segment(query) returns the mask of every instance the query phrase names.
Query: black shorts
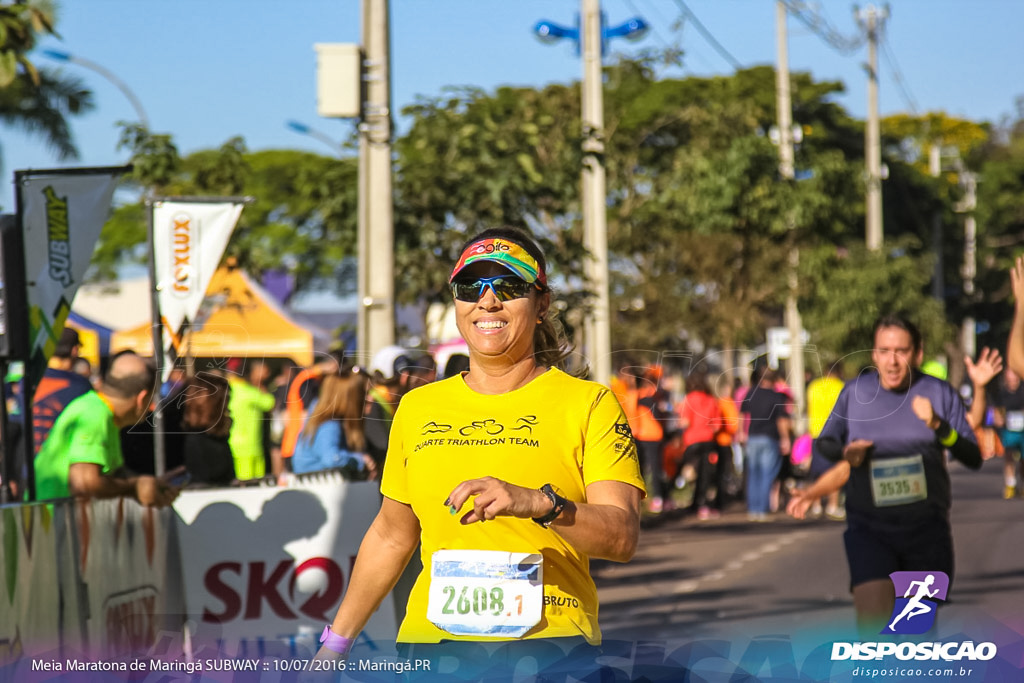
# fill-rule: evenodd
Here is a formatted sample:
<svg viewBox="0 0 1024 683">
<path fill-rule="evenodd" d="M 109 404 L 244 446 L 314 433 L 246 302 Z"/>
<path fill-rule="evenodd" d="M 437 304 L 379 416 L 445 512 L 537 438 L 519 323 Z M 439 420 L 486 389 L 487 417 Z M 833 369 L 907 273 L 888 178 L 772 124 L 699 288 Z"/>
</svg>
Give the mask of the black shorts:
<svg viewBox="0 0 1024 683">
<path fill-rule="evenodd" d="M 954 557 L 951 530 L 948 521 L 937 519 L 927 523 L 914 525 L 905 530 L 895 531 L 883 531 L 872 528 L 871 524 L 852 520 L 844 535 L 844 542 L 850 573 L 850 588 L 871 580 L 888 579 L 891 573 L 897 571 L 940 571 L 946 573 L 952 583 L 954 566 Z"/>
</svg>

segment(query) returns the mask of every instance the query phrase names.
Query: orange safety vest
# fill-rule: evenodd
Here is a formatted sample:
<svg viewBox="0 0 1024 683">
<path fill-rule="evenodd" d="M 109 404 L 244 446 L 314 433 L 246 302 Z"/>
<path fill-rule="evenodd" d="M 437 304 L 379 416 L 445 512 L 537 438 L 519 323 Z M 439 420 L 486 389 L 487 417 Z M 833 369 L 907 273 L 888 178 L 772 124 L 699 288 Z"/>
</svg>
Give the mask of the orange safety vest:
<svg viewBox="0 0 1024 683">
<path fill-rule="evenodd" d="M 661 424 L 655 417 L 651 408 L 640 404 L 640 400 L 654 396 L 656 387 L 646 387 L 642 389 L 628 389 L 623 396 L 623 410 L 626 415 L 629 426 L 635 439 L 642 441 L 661 441 L 665 433 Z"/>
<path fill-rule="evenodd" d="M 322 375 L 320 368 L 312 367 L 301 371 L 295 377 L 289 387 L 284 408 L 284 427 L 281 445 L 281 454 L 284 459 L 292 456 L 296 447 L 298 439 L 305 422 L 306 414 L 302 401 L 300 392 L 303 384 L 307 381 Z"/>
<path fill-rule="evenodd" d="M 732 444 L 734 436 L 739 431 L 739 413 L 737 405 L 731 398 L 725 397 L 719 399 L 719 405 L 722 423 L 721 428 L 716 435 L 716 441 L 719 445 L 728 446 Z"/>
</svg>

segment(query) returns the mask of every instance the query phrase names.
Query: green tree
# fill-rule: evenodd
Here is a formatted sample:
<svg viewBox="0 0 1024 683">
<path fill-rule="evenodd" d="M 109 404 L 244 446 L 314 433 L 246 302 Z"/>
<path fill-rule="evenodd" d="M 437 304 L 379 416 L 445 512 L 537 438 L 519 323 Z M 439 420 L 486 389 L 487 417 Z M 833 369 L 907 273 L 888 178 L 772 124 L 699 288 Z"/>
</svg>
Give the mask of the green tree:
<svg viewBox="0 0 1024 683">
<path fill-rule="evenodd" d="M 21 73 L 25 73 L 31 82 L 38 85 L 41 77 L 34 65 L 26 55 L 35 47 L 37 35 L 45 33 L 55 35 L 53 3 L 46 0 L 37 0 L 33 2 L 20 2 L 0 4 L 0 89 L 11 85 Z"/>
<path fill-rule="evenodd" d="M 850 218 L 856 216 L 853 161 L 843 156 L 856 132 L 849 117 L 827 99 L 838 85 L 813 83 L 807 75 L 794 76 L 795 116 L 807 133 L 797 162 L 815 171 L 811 179 L 794 185 L 779 180 L 777 150 L 765 135 L 775 121 L 774 71 L 764 67 L 741 71 L 730 77 L 679 80 L 657 79 L 647 64 L 627 61 L 610 68 L 606 87 L 609 185 L 614 202 L 609 220 L 610 245 L 618 260 L 613 274 L 613 295 L 617 301 L 616 344 L 631 347 L 645 343 L 667 348 L 682 346 L 688 337 L 729 347 L 760 342 L 765 326 L 776 321 L 785 295 L 785 257 L 792 244 L 835 239 L 851 230 Z"/>
<path fill-rule="evenodd" d="M 173 184 L 182 180 L 180 176 L 181 166 L 181 158 L 170 134 L 155 134 L 140 124 L 122 123 L 122 130 L 117 149 L 128 149 L 131 153 L 131 162 L 133 169 L 130 181 L 136 184 L 140 190 L 146 190 L 158 195 L 174 193 Z"/>
<path fill-rule="evenodd" d="M 38 70 L 28 56 L 40 34 L 56 35 L 52 2 L 37 1 L 0 4 L 0 120 L 6 126 L 22 129 L 32 135 L 40 135 L 61 160 L 77 158 L 78 153 L 65 117 L 89 112 L 94 106 L 91 92 L 76 78 L 60 76 L 48 70 Z"/>
<path fill-rule="evenodd" d="M 896 234 L 915 234 L 929 253 L 943 261 L 942 279 L 947 291 L 961 290 L 964 247 L 962 239 L 964 215 L 956 210 L 963 202 L 966 174 L 979 168 L 986 151 L 990 150 L 991 126 L 987 124 L 951 117 L 942 112 L 929 112 L 919 116 L 902 114 L 884 118 L 882 122 L 883 139 L 891 177 L 885 182 L 883 193 L 897 197 L 899 201 L 887 203 L 885 218 L 887 229 L 892 226 Z M 973 302 L 962 296 L 942 296 L 950 319 L 959 320 L 970 312 Z M 933 153 L 938 153 L 938 175 L 934 176 L 931 166 Z"/>
<path fill-rule="evenodd" d="M 977 223 L 978 229 L 976 290 L 978 298 L 972 311 L 987 329 L 980 342 L 1004 349 L 1013 312 L 1008 272 L 1016 257 L 1024 252 L 1024 118 L 1019 118 L 996 130 L 983 152 L 977 186 Z"/>
<path fill-rule="evenodd" d="M 297 288 L 303 288 L 316 281 L 343 284 L 336 276 L 345 258 L 355 256 L 357 249 L 357 161 L 353 158 L 333 158 L 305 152 L 282 150 L 272 150 L 246 154 L 245 160 L 249 170 L 242 191 L 256 200 L 244 210 L 240 224 L 228 247 L 228 254 L 236 257 L 242 266 L 254 273 L 283 268 L 295 276 Z"/>
<path fill-rule="evenodd" d="M 354 158 L 336 159 L 298 151 L 267 151 L 249 154 L 242 139 L 233 137 L 216 150 L 202 150 L 181 159 L 170 135 L 153 133 L 137 125 L 125 125 L 121 144 L 132 151 L 133 174 L 130 182 L 140 194 L 139 201 L 119 206 L 103 229 L 93 260 L 93 279 L 113 278 L 119 262 L 146 262 L 146 214 L 143 192 L 155 196 L 253 196 L 254 202 L 246 207 L 227 247 L 224 257 L 233 257 L 244 269 L 257 276 L 271 269 L 285 269 L 294 276 L 300 289 L 317 279 L 329 282 L 346 257 L 355 255 L 356 231 L 356 164 Z"/>
<path fill-rule="evenodd" d="M 854 241 L 846 248 L 826 245 L 802 252 L 801 277 L 815 285 L 800 302 L 805 327 L 812 332 L 812 341 L 823 355 L 843 359 L 848 371 L 853 371 L 870 362 L 873 323 L 880 316 L 891 313 L 904 315 L 921 327 L 927 354 L 942 353 L 953 332 L 944 316 L 941 302 L 928 296 L 926 292 L 931 276 L 928 257 L 911 255 L 921 247 L 915 237 L 910 236 L 895 240 L 887 240 L 884 250 L 869 251 L 863 243 Z"/>
<path fill-rule="evenodd" d="M 794 117 L 805 133 L 796 158 L 803 180 L 785 183 L 778 176 L 778 153 L 767 137 L 775 118 L 774 71 L 766 66 L 745 70 L 725 78 L 658 79 L 650 62 L 625 60 L 606 68 L 605 105 L 613 339 L 615 348 L 679 348 L 695 337 L 706 343 L 734 346 L 760 343 L 765 326 L 779 323 L 786 291 L 784 259 L 794 245 L 813 253 L 820 249 L 854 249 L 863 242 L 863 127 L 831 100 L 842 84 L 813 81 L 808 74 L 793 75 Z M 444 300 L 447 269 L 464 237 L 480 228 L 503 223 L 526 223 L 545 239 L 575 309 L 586 305 L 579 203 L 580 135 L 577 87 L 550 86 L 542 90 L 501 88 L 491 94 L 464 88 L 405 110 L 414 120 L 408 134 L 397 140 L 398 260 L 405 284 L 399 296 Z M 920 237 L 923 226 L 901 218 L 938 202 L 932 187 L 906 162 L 886 199 L 888 210 L 913 229 L 893 229 L 894 239 L 905 232 L 919 238 L 889 244 L 894 269 L 927 267 Z M 845 270 L 864 266 L 841 259 L 829 263 L 829 269 L 806 267 L 801 295 L 810 320 L 826 327 L 843 323 L 843 298 L 860 296 L 838 288 L 827 303 L 815 294 L 821 278 L 853 276 Z M 912 307 L 926 296 L 918 281 L 904 278 L 906 302 Z M 864 310 L 854 326 L 870 326 L 874 313 Z"/>
<path fill-rule="evenodd" d="M 396 141 L 396 269 L 403 274 L 398 296 L 404 303 L 422 297 L 429 301 L 448 301 L 447 286 L 448 270 L 457 258 L 458 246 L 481 229 L 508 224 L 528 225 L 544 244 L 556 275 L 555 280 L 569 282 L 579 280 L 583 254 L 576 221 L 581 146 L 578 88 L 553 85 L 541 90 L 501 87 L 491 96 L 477 89 L 453 89 L 444 96 L 424 99 L 402 111 L 412 120 L 409 132 Z"/>
<path fill-rule="evenodd" d="M 792 76 L 794 117 L 804 133 L 795 158 L 800 180 L 786 181 L 778 175 L 778 152 L 768 135 L 776 119 L 773 69 L 760 67 L 717 78 L 659 79 L 649 61 L 625 61 L 606 68 L 605 131 L 614 347 L 664 350 L 683 347 L 693 340 L 729 348 L 760 343 L 766 326 L 779 324 L 786 293 L 786 257 L 793 247 L 801 250 L 800 306 L 814 345 L 837 354 L 868 347 L 870 326 L 881 311 L 912 312 L 925 329 L 932 350 L 951 336 L 939 305 L 927 297 L 932 262 L 927 243 L 932 212 L 951 213 L 958 196 L 950 185 L 932 180 L 910 151 L 919 128 L 910 119 L 893 121 L 884 147 L 891 174 L 884 191 L 887 242 L 877 255 L 864 250 L 863 126 L 832 100 L 841 83 L 815 81 L 806 73 Z M 526 224 L 539 236 L 551 260 L 559 307 L 581 315 L 588 304 L 579 199 L 581 140 L 578 86 L 551 85 L 544 88 L 453 89 L 408 106 L 409 130 L 395 141 L 396 271 L 401 273 L 398 297 L 403 302 L 447 301 L 447 278 L 460 246 L 473 232 L 500 224 Z M 171 139 L 129 127 L 124 142 L 135 151 L 136 181 L 166 194 L 250 194 L 258 200 L 246 210 L 227 251 L 253 273 L 284 265 L 304 287 L 331 273 L 355 251 L 356 165 L 354 158 L 332 159 L 291 151 L 248 153 L 240 139 L 180 160 Z M 1016 163 L 1013 149 L 1000 149 L 1003 171 L 1006 234 L 1012 233 Z M 976 129 L 953 122 L 948 135 L 975 155 Z M 140 224 L 141 208 L 124 207 L 117 217 Z M 131 232 L 119 229 L 110 244 Z"/>
</svg>

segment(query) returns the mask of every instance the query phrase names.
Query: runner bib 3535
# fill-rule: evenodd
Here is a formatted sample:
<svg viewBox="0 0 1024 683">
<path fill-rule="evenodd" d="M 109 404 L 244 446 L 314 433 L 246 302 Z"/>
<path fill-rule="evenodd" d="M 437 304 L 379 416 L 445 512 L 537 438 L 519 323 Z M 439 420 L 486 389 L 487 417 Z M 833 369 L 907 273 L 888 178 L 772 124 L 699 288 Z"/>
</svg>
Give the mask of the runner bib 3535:
<svg viewBox="0 0 1024 683">
<path fill-rule="evenodd" d="M 900 505 L 921 501 L 927 499 L 927 488 L 922 455 L 919 454 L 905 457 L 881 459 L 870 463 L 870 470 L 872 493 L 875 505 L 881 507 Z"/>
</svg>

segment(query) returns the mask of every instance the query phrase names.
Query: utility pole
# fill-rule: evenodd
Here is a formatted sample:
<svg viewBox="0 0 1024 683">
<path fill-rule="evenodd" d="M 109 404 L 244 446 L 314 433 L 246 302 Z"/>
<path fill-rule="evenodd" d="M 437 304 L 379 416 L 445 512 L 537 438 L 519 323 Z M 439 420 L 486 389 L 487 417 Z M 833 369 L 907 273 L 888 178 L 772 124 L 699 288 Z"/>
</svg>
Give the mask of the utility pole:
<svg viewBox="0 0 1024 683">
<path fill-rule="evenodd" d="M 802 435 L 806 430 L 805 369 L 802 339 L 802 322 L 797 303 L 799 252 L 795 239 L 795 225 L 791 213 L 787 220 L 791 242 L 788 258 L 788 289 L 785 311 L 786 324 L 790 339 L 790 384 L 795 404 L 794 414 L 797 434 Z M 784 183 L 795 183 L 795 164 L 790 77 L 788 66 L 787 12 L 785 3 L 781 0 L 776 1 L 777 50 L 776 86 L 777 106 L 777 124 L 779 132 L 779 171 Z"/>
<path fill-rule="evenodd" d="M 856 15 L 866 29 L 868 46 L 867 120 L 865 134 L 866 180 L 866 243 L 869 250 L 876 251 L 881 249 L 883 242 L 881 170 L 881 151 L 878 94 L 878 62 L 877 51 L 879 26 L 888 16 L 888 11 L 870 5 Z"/>
<path fill-rule="evenodd" d="M 369 358 L 382 347 L 394 344 L 395 336 L 394 295 L 394 240 L 391 148 L 392 122 L 390 108 L 390 76 L 389 15 L 388 0 L 362 0 L 363 83 L 365 98 L 362 121 L 359 126 L 358 293 L 358 350 Z"/>
<path fill-rule="evenodd" d="M 582 85 L 582 119 L 584 138 L 582 149 L 584 153 L 581 184 L 584 243 L 591 256 L 586 261 L 586 276 L 595 296 L 591 313 L 585 320 L 584 331 L 591 369 L 591 379 L 606 386 L 611 380 L 610 309 L 609 299 L 606 212 L 606 180 L 604 162 L 603 84 L 602 69 L 602 20 L 599 0 L 582 0 L 581 12 L 583 76 Z"/>
<path fill-rule="evenodd" d="M 966 170 L 961 174 L 965 185 L 965 195 L 961 204 L 962 210 L 966 212 L 964 224 L 964 239 L 963 290 L 968 302 L 968 314 L 964 319 L 962 326 L 962 341 L 964 353 L 972 358 L 976 356 L 976 321 L 973 314 L 975 294 L 976 260 L 976 223 L 974 213 L 976 206 L 976 191 L 977 179 L 975 174 Z"/>
<path fill-rule="evenodd" d="M 932 296 L 940 302 L 944 302 L 944 273 L 942 212 L 937 210 L 933 217 L 932 230 L 932 247 L 936 258 L 932 286 Z M 929 170 L 932 177 L 939 178 L 941 174 L 941 145 L 938 139 L 933 139 L 929 152 Z"/>
</svg>

